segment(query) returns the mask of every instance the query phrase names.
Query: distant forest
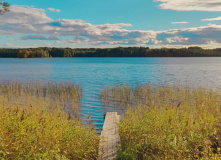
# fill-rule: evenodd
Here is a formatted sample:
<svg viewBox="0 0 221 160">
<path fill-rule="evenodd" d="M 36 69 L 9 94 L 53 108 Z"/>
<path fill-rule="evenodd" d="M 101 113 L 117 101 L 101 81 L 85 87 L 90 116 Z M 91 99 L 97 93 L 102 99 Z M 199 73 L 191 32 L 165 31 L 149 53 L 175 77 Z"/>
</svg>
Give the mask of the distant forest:
<svg viewBox="0 0 221 160">
<path fill-rule="evenodd" d="M 148 47 L 129 47 L 125 48 L 121 47 L 115 48 L 107 48 L 103 49 L 99 48 L 95 48 L 81 49 L 77 48 L 73 49 L 69 48 L 54 48 L 42 47 L 41 48 L 37 48 L 15 49 L 6 49 L 4 48 L 0 49 L 0 57 L 3 58 L 37 58 L 58 57 L 221 57 L 221 48 L 213 49 L 203 49 L 200 47 L 193 47 L 176 49 L 172 48 L 151 49 Z"/>
</svg>

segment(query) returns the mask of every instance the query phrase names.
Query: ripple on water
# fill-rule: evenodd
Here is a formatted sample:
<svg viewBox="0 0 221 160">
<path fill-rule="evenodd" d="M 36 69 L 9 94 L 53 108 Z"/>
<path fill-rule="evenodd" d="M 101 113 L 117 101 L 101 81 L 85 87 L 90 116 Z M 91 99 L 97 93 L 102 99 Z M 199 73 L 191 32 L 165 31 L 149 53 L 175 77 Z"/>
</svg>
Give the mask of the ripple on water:
<svg viewBox="0 0 221 160">
<path fill-rule="evenodd" d="M 102 105 L 99 99 L 99 94 L 104 86 L 110 86 L 116 84 L 122 84 L 125 82 L 129 85 L 133 86 L 137 84 L 147 83 L 156 84 L 164 84 L 171 85 L 175 84 L 200 86 L 204 86 L 214 88 L 220 88 L 221 80 L 221 58 L 214 57 L 216 58 L 63 58 L 41 59 L 0 59 L 0 80 L 9 80 L 32 81 L 38 80 L 49 81 L 70 81 L 75 83 L 82 87 L 83 92 L 83 96 L 81 104 L 81 114 L 84 121 L 82 122 L 87 122 L 86 119 L 87 115 L 91 115 L 91 120 L 96 124 L 97 128 L 101 128 L 103 124 L 103 110 Z"/>
</svg>

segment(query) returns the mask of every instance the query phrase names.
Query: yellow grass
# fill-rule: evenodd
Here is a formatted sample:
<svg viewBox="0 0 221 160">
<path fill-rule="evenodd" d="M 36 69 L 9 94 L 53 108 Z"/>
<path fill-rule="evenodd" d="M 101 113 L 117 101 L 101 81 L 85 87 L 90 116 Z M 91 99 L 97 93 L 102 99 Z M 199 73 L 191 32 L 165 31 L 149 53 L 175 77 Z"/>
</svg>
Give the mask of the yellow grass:
<svg viewBox="0 0 221 160">
<path fill-rule="evenodd" d="M 82 124 L 78 116 L 78 108 L 81 97 L 81 91 L 78 86 L 71 84 L 46 83 L 44 84 L 39 83 L 33 84 L 24 84 L 16 82 L 4 82 L 0 84 L 0 159 L 77 159 L 97 159 L 98 147 L 99 138 L 95 130 L 88 126 Z"/>
<path fill-rule="evenodd" d="M 112 98 L 118 106 L 123 107 L 126 111 L 125 115 L 123 115 L 119 124 L 119 130 L 122 148 L 119 152 L 118 158 L 121 159 L 178 159 L 221 159 L 220 151 L 221 127 L 221 92 L 199 88 L 197 89 L 192 89 L 188 87 L 166 87 L 146 85 L 141 86 L 137 86 L 134 88 L 125 85 L 123 86 L 116 86 L 104 89 L 106 91 L 101 93 L 101 99 L 103 96 L 103 103 Z"/>
</svg>

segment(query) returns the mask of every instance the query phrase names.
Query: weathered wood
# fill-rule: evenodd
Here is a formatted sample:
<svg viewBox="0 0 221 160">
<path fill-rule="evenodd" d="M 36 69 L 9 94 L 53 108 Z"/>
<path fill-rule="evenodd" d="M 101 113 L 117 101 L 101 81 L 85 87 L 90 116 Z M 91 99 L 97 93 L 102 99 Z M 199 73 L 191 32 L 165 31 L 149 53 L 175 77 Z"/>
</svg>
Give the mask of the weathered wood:
<svg viewBox="0 0 221 160">
<path fill-rule="evenodd" d="M 107 112 L 105 120 L 103 127 L 103 129 L 101 133 L 101 137 L 99 147 L 99 160 L 115 160 L 117 157 L 117 151 L 119 146 L 120 148 L 120 140 L 117 123 L 119 122 L 119 115 L 117 115 L 117 112 Z"/>
</svg>

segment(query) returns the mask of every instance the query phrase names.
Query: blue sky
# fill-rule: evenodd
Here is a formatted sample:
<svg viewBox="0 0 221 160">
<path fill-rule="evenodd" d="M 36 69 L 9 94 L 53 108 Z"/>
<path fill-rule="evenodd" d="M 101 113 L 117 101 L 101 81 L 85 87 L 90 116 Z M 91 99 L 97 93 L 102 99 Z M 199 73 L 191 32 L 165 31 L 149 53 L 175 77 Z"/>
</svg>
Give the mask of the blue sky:
<svg viewBox="0 0 221 160">
<path fill-rule="evenodd" d="M 208 2 L 204 0 L 61 0 L 37 0 L 7 0 L 11 5 L 10 12 L 0 16 L 0 47 L 38 47 L 42 46 L 57 47 L 69 47 L 73 48 L 80 47 L 91 47 L 144 46 L 148 46 L 152 48 L 165 47 L 185 47 L 198 45 L 207 48 L 215 48 L 220 46 L 221 40 L 221 4 L 220 0 L 212 0 Z"/>
</svg>

